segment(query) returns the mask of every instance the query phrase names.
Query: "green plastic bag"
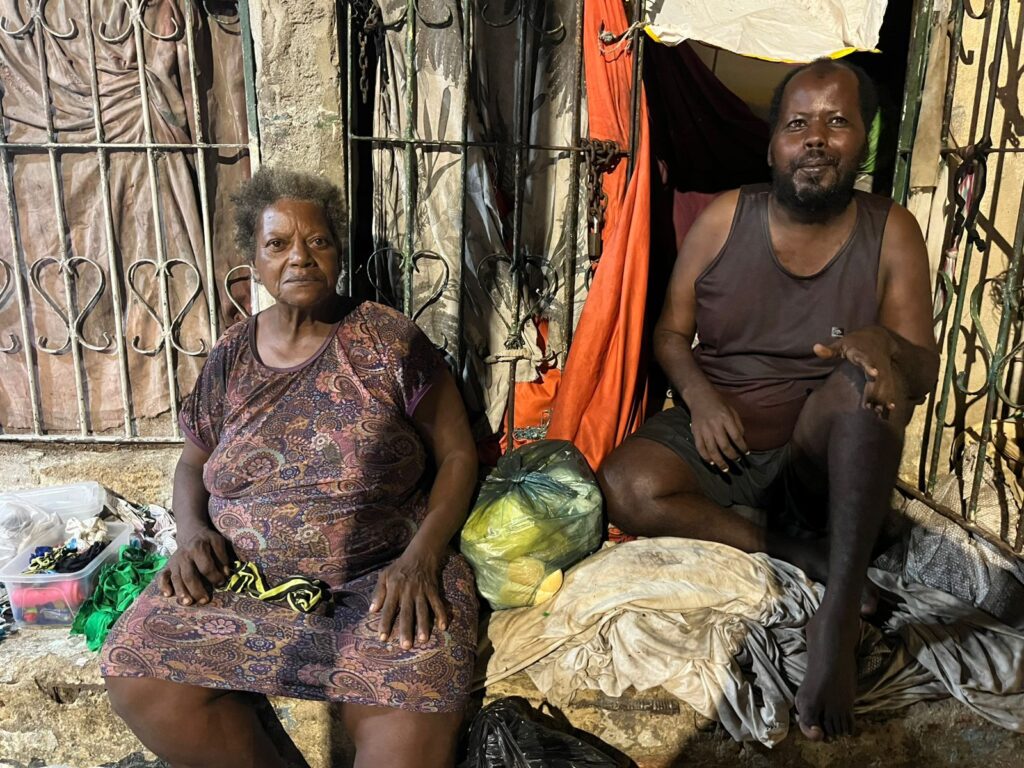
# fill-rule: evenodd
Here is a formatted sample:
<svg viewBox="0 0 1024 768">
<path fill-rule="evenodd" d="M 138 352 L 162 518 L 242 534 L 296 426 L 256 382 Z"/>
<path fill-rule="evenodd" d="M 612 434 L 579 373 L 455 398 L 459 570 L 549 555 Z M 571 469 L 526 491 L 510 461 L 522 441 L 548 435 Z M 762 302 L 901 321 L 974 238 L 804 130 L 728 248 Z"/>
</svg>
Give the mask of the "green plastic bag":
<svg viewBox="0 0 1024 768">
<path fill-rule="evenodd" d="M 562 571 L 599 547 L 603 528 L 602 499 L 598 485 L 583 455 L 569 441 L 541 440 L 524 446 L 503 457 L 484 482 L 476 503 L 462 531 L 461 548 L 474 570 L 479 591 L 495 609 L 536 605 L 551 597 L 561 587 Z"/>
</svg>

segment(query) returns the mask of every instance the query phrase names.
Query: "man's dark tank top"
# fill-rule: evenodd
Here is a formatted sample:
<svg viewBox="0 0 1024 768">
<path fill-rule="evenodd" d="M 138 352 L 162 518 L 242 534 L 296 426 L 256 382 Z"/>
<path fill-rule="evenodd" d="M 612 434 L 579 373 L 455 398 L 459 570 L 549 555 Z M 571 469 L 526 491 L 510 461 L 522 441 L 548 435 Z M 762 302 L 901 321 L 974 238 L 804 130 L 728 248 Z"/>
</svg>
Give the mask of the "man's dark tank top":
<svg viewBox="0 0 1024 768">
<path fill-rule="evenodd" d="M 804 402 L 835 368 L 835 363 L 817 358 L 812 351 L 814 343 L 831 344 L 840 336 L 876 323 L 878 272 L 882 238 L 891 203 L 890 199 L 856 191 L 857 216 L 850 237 L 825 267 L 811 277 L 794 276 L 779 262 L 771 242 L 768 219 L 769 186 L 758 185 L 741 188 L 727 243 L 695 282 L 697 344 L 694 357 L 709 380 L 739 413 L 750 449 L 765 450 L 787 443 Z"/>
</svg>

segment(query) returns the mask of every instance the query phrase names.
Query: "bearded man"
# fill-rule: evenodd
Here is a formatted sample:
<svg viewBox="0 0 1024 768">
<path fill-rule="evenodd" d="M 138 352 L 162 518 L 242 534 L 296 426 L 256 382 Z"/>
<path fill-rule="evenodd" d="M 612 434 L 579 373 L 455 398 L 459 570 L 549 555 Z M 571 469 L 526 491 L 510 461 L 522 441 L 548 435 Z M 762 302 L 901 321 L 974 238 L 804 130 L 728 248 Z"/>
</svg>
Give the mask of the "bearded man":
<svg viewBox="0 0 1024 768">
<path fill-rule="evenodd" d="M 800 729 L 813 740 L 852 732 L 860 614 L 874 610 L 865 588 L 866 572 L 897 475 L 905 428 L 913 409 L 935 385 L 939 360 L 932 328 L 928 257 L 922 235 L 912 214 L 889 199 L 853 190 L 877 102 L 873 84 L 859 67 L 824 59 L 795 70 L 778 87 L 773 103 L 768 161 L 774 177 L 771 185 L 745 187 L 719 196 L 696 221 L 681 247 L 654 337 L 655 355 L 685 405 L 659 413 L 608 457 L 599 473 L 611 521 L 628 533 L 646 536 L 678 536 L 721 542 L 748 552 L 765 552 L 795 564 L 826 586 L 823 601 L 807 627 L 808 667 L 795 701 Z M 731 507 L 739 505 L 767 510 L 768 526 L 756 525 Z"/>
</svg>

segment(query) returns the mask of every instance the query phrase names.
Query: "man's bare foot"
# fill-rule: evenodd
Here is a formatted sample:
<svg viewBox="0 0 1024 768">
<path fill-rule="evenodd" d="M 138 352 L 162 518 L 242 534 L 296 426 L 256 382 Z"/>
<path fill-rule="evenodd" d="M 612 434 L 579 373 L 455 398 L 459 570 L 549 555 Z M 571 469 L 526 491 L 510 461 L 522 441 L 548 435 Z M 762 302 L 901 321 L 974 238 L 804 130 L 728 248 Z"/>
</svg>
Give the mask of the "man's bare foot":
<svg viewBox="0 0 1024 768">
<path fill-rule="evenodd" d="M 807 624 L 807 669 L 804 680 L 797 693 L 795 702 L 799 726 L 806 737 L 814 741 L 851 733 L 853 729 L 853 706 L 856 693 L 856 646 L 859 633 L 859 619 L 856 610 L 850 610 L 847 606 L 832 604 L 827 596 L 816 614 Z"/>
</svg>

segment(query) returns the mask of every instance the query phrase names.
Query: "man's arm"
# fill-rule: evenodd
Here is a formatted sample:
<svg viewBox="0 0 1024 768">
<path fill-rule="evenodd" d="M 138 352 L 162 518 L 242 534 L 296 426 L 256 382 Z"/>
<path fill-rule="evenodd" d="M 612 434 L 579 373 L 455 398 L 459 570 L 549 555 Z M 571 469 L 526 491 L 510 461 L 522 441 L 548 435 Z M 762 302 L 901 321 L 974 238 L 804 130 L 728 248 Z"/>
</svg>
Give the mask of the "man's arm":
<svg viewBox="0 0 1024 768">
<path fill-rule="evenodd" d="M 821 357 L 842 357 L 862 368 L 869 381 L 865 390 L 865 404 L 880 411 L 895 408 L 895 378 L 899 377 L 905 388 L 904 396 L 912 402 L 921 402 L 936 385 L 940 357 L 934 337 L 927 248 L 915 218 L 902 206 L 894 204 L 888 218 L 883 238 L 879 269 L 878 325 L 856 331 L 831 346 L 815 345 L 815 352 Z"/>
<path fill-rule="evenodd" d="M 901 205 L 894 204 L 884 233 L 880 266 L 882 289 L 880 301 L 879 324 L 889 332 L 894 344 L 892 358 L 907 385 L 909 398 L 913 401 L 923 400 L 933 389 L 937 380 L 940 358 L 934 335 L 930 283 L 930 266 L 925 242 L 915 217 Z"/>
<path fill-rule="evenodd" d="M 714 200 L 695 222 L 682 245 L 673 270 L 663 310 L 654 331 L 653 344 L 655 356 L 675 390 L 687 405 L 693 420 L 692 427 L 696 446 L 703 459 L 728 472 L 728 460 L 735 460 L 748 450 L 743 437 L 743 427 L 738 415 L 725 402 L 709 382 L 693 356 L 692 347 L 696 332 L 695 315 L 695 281 L 721 251 L 729 233 L 738 198 L 738 190 L 723 194 Z"/>
</svg>

